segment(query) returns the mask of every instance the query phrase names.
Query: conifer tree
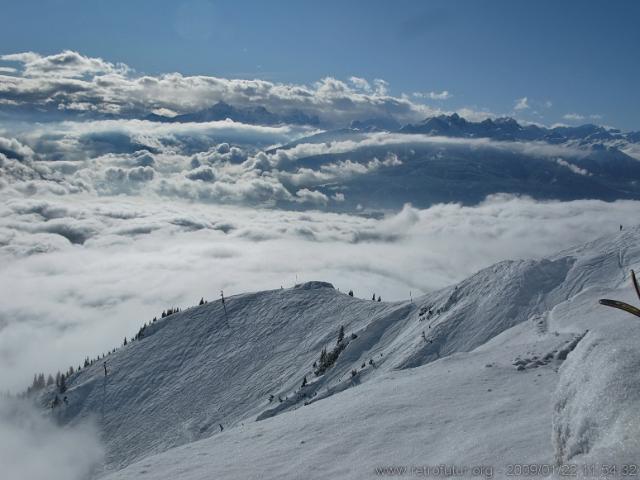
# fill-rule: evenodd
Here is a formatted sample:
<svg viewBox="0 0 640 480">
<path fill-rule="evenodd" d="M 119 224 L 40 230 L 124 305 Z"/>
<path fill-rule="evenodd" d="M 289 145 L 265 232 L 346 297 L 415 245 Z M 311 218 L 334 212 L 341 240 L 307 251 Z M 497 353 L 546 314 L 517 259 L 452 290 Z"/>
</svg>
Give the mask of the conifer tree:
<svg viewBox="0 0 640 480">
<path fill-rule="evenodd" d="M 344 326 L 341 326 L 339 332 L 338 336 L 337 343 L 338 344 L 342 342 L 344 338 Z"/>
<path fill-rule="evenodd" d="M 320 365 L 323 365 L 326 361 L 327 356 L 327 352 L 326 347 L 324 347 L 321 352 L 320 357 L 320 361 L 319 359 Z"/>
</svg>

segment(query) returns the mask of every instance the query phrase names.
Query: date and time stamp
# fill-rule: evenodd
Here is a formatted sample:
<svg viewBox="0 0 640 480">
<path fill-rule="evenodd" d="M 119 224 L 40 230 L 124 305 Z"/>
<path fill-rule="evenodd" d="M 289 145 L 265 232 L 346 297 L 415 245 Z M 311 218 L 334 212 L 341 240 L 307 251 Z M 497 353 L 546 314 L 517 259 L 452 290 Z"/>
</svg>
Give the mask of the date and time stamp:
<svg viewBox="0 0 640 480">
<path fill-rule="evenodd" d="M 640 478 L 640 464 L 564 464 L 560 465 L 544 464 L 508 464 L 503 475 L 510 477 L 527 477 L 525 478 L 555 476 L 556 477 L 605 478 L 623 477 Z"/>
<path fill-rule="evenodd" d="M 443 464 L 433 465 L 395 465 L 376 467 L 375 472 L 376 476 L 381 477 L 448 478 L 526 478 L 530 479 L 541 478 L 597 478 L 601 479 L 626 478 L 640 478 L 640 464 L 631 463 L 625 464 L 564 464 L 560 465 L 529 463 L 515 463 L 503 466 L 499 468 L 487 465 L 447 465 Z"/>
<path fill-rule="evenodd" d="M 561 465 L 514 463 L 506 466 L 504 475 L 508 477 L 543 477 L 554 476 L 558 477 L 603 478 L 625 477 L 640 478 L 640 464 L 632 463 L 619 464 L 611 463 L 586 463 L 578 465 L 571 463 Z"/>
</svg>

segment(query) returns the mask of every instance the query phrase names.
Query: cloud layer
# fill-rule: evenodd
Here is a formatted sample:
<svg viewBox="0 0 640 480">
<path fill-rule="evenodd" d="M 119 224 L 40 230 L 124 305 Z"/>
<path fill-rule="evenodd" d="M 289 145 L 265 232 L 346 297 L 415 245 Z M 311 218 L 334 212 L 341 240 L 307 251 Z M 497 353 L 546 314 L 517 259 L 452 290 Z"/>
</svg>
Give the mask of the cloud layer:
<svg viewBox="0 0 640 480">
<path fill-rule="evenodd" d="M 3 479 L 40 480 L 44 478 L 55 480 L 81 480 L 89 478 L 94 468 L 101 462 L 103 451 L 97 430 L 91 423 L 64 429 L 57 426 L 49 412 L 44 413 L 34 408 L 27 402 L 0 397 L 0 462 Z"/>
<path fill-rule="evenodd" d="M 320 118 L 323 124 L 348 124 L 351 120 L 392 116 L 406 122 L 423 118 L 433 111 L 426 106 L 414 103 L 405 97 L 394 97 L 388 94 L 388 84 L 380 78 L 370 81 L 353 76 L 348 83 L 328 76 L 311 85 L 284 84 L 260 80 L 227 79 L 209 76 L 184 76 L 176 72 L 157 76 L 139 75 L 126 65 L 112 63 L 99 58 L 87 57 L 73 51 L 65 51 L 54 55 L 44 56 L 31 52 L 4 55 L 0 57 L 6 64 L 0 71 L 0 105 L 24 108 L 139 116 L 156 111 L 187 113 L 203 109 L 221 100 L 236 106 L 262 105 L 272 112 L 283 114 L 299 112 Z M 437 94 L 438 99 L 448 97 L 448 92 L 444 96 Z"/>
</svg>

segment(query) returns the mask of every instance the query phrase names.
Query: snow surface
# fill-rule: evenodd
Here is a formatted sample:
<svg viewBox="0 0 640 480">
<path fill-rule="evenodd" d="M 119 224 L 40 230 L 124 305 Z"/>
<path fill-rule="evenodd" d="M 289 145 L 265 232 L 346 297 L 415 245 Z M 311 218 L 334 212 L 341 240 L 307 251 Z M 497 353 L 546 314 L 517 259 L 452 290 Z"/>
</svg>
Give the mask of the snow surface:
<svg viewBox="0 0 640 480">
<path fill-rule="evenodd" d="M 375 478 L 377 467 L 447 464 L 491 467 L 494 477 L 505 477 L 509 463 L 533 463 L 638 462 L 640 455 L 640 318 L 596 304 L 603 297 L 638 303 L 630 286 L 629 269 L 640 267 L 639 227 L 537 260 L 501 262 L 456 285 L 407 302 L 386 303 L 355 298 L 339 292 L 326 282 L 311 282 L 291 288 L 240 295 L 226 299 L 228 326 L 220 300 L 189 309 L 152 324 L 145 337 L 107 356 L 109 374 L 105 379 L 101 362 L 71 377 L 67 405 L 53 412 L 63 424 L 73 424 L 90 415 L 99 419 L 108 456 L 101 474 L 110 480 L 147 478 L 200 480 L 218 478 Z M 318 378 L 312 368 L 323 347 L 334 348 L 339 327 L 344 325 L 346 346 L 332 368 Z M 41 397 L 43 404 L 51 399 L 50 391 Z M 309 385 L 300 388 L 305 375 Z"/>
</svg>

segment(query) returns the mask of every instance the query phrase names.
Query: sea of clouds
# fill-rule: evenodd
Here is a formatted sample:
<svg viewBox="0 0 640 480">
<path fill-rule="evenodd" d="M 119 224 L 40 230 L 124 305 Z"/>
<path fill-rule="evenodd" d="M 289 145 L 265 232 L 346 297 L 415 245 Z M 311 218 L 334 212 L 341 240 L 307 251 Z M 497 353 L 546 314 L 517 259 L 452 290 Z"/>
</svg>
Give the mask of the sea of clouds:
<svg viewBox="0 0 640 480">
<path fill-rule="evenodd" d="M 506 149 L 518 155 L 539 155 L 580 175 L 590 175 L 570 162 L 584 152 L 569 146 L 366 132 L 329 142 L 302 142 L 287 149 L 273 149 L 351 120 L 392 115 L 402 121 L 414 121 L 436 112 L 428 107 L 388 94 L 385 81 L 353 78 L 345 83 L 329 77 L 309 86 L 169 74 L 156 76 L 138 75 L 130 67 L 66 51 L 49 57 L 30 52 L 1 56 L 7 66 L 0 71 L 0 297 L 0 384 L 3 390 L 20 391 L 27 386 L 35 372 L 54 373 L 115 347 L 168 306 L 193 306 L 202 296 L 213 301 L 223 288 L 226 295 L 255 290 L 288 287 L 305 280 L 325 280 L 366 299 L 375 292 L 385 300 L 400 300 L 451 284 L 499 260 L 538 257 L 614 230 L 633 219 L 639 203 L 631 201 L 538 202 L 524 196 L 492 195 L 478 205 L 438 204 L 421 210 L 408 205 L 395 211 L 344 210 L 348 181 L 403 164 L 392 150 L 400 145 L 445 145 L 479 150 Z M 221 100 L 240 106 L 259 104 L 278 114 L 296 110 L 321 118 L 319 126 L 290 125 L 258 126 L 228 120 L 197 123 L 163 123 L 143 119 L 147 113 L 189 113 Z M 300 159 L 324 155 L 324 163 L 299 165 Z M 373 146 L 384 154 L 363 159 L 362 152 Z"/>
</svg>

